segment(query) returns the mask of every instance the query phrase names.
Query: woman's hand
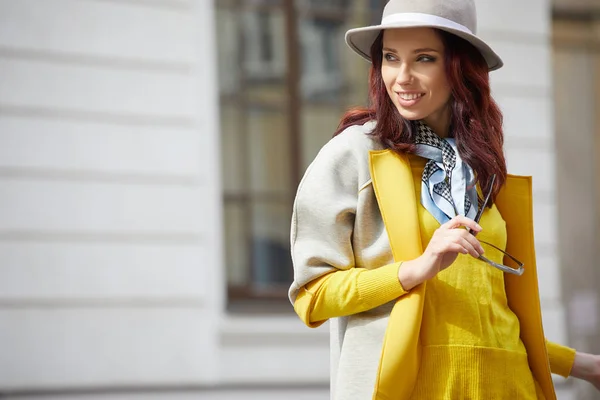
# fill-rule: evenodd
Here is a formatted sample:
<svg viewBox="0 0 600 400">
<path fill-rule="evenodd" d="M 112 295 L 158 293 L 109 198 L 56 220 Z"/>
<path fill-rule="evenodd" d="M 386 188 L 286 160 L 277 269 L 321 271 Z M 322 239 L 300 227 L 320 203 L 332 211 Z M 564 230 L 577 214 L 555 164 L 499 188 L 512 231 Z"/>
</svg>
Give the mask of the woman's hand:
<svg viewBox="0 0 600 400">
<path fill-rule="evenodd" d="M 476 233 L 480 232 L 482 228 L 471 219 L 463 216 L 457 216 L 442 225 L 436 230 L 423 254 L 418 258 L 408 262 L 404 262 L 399 269 L 398 277 L 404 289 L 409 290 L 421 283 L 434 277 L 441 271 L 447 268 L 455 261 L 459 254 L 469 254 L 477 259 L 484 251 L 479 242 L 469 230 L 462 228 L 465 227 Z"/>
<path fill-rule="evenodd" d="M 571 372 L 571 376 L 588 381 L 590 383 L 596 387 L 596 389 L 600 391 L 600 355 L 595 355 L 577 352 L 575 356 L 575 360 Z"/>
</svg>

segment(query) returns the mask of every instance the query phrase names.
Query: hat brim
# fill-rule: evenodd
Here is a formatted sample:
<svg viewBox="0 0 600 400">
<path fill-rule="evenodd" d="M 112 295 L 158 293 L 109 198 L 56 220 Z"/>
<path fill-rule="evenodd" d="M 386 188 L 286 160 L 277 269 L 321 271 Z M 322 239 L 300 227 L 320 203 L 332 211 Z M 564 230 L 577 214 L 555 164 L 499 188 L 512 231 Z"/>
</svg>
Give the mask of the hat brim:
<svg viewBox="0 0 600 400">
<path fill-rule="evenodd" d="M 425 24 L 421 21 L 417 22 L 403 21 L 389 24 L 364 27 L 351 29 L 346 32 L 345 40 L 349 47 L 366 60 L 371 61 L 370 51 L 372 45 L 381 31 L 386 29 L 409 28 L 425 27 L 439 29 L 455 35 L 467 41 L 480 51 L 488 65 L 489 71 L 497 70 L 503 66 L 503 61 L 487 44 L 476 36 L 463 31 L 442 25 L 430 24 Z"/>
</svg>

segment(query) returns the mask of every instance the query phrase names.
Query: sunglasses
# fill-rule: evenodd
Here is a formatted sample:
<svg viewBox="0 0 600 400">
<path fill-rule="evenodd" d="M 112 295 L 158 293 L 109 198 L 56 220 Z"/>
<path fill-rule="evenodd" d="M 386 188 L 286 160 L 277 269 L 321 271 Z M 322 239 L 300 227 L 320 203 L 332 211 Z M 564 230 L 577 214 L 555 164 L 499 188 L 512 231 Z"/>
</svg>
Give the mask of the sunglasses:
<svg viewBox="0 0 600 400">
<path fill-rule="evenodd" d="M 480 240 L 480 242 L 492 247 L 502 253 L 507 257 L 515 263 L 513 267 L 501 264 L 496 263 L 490 260 L 481 254 L 478 259 L 504 272 L 520 276 L 524 273 L 524 264 L 511 255 L 494 245 L 490 243 Z M 496 176 L 494 173 L 491 178 L 491 182 L 490 187 L 478 212 L 474 220 L 478 224 L 491 196 Z M 470 233 L 475 236 L 477 233 L 469 229 Z"/>
</svg>

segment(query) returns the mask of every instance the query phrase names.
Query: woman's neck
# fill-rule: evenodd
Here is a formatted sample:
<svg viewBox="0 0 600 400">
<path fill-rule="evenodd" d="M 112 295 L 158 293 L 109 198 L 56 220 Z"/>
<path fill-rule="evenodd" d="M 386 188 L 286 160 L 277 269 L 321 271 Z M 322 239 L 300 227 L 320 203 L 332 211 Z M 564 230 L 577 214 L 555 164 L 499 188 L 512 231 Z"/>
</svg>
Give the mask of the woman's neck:
<svg viewBox="0 0 600 400">
<path fill-rule="evenodd" d="M 450 115 L 450 107 L 447 106 L 442 109 L 436 112 L 431 114 L 422 120 L 423 122 L 431 128 L 438 136 L 442 138 L 446 138 L 449 136 L 450 124 L 451 120 Z"/>
</svg>

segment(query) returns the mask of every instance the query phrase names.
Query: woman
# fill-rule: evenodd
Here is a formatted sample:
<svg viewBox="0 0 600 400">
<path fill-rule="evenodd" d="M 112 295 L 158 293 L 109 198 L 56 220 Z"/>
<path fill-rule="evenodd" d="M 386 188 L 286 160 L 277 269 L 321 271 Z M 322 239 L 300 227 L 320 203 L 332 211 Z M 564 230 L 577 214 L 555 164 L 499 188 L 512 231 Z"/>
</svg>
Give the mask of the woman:
<svg viewBox="0 0 600 400">
<path fill-rule="evenodd" d="M 292 223 L 292 256 L 296 275 L 289 296 L 299 317 L 312 328 L 331 318 L 332 398 L 337 400 L 392 399 L 556 399 L 550 372 L 584 378 L 600 388 L 600 358 L 545 341 L 542 326 L 533 239 L 530 179 L 507 176 L 504 154 L 501 112 L 490 96 L 488 71 L 502 67 L 502 60 L 475 34 L 475 12 L 473 0 L 392 0 L 386 5 L 381 25 L 350 30 L 346 36 L 349 46 L 372 62 L 370 88 L 371 108 L 349 112 L 342 120 L 338 134 L 324 146 L 305 174 L 297 192 Z M 510 259 L 503 250 L 524 262 L 525 272 L 518 265 L 504 266 Z"/>
</svg>

